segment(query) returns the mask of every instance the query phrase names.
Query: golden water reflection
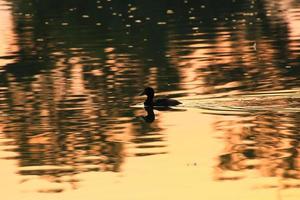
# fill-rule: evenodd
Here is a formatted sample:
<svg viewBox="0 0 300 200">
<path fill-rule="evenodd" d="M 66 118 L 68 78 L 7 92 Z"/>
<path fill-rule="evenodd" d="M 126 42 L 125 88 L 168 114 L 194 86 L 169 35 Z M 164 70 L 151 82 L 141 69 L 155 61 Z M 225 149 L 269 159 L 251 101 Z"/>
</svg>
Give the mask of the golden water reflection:
<svg viewBox="0 0 300 200">
<path fill-rule="evenodd" d="M 131 148 L 131 144 L 124 148 L 126 158 L 122 165 L 122 171 L 114 175 L 112 172 L 96 173 L 86 169 L 82 163 L 75 165 L 69 163 L 63 167 L 53 166 L 53 172 L 51 166 L 23 168 L 34 173 L 17 179 L 22 185 L 17 184 L 10 179 L 12 173 L 9 169 L 15 169 L 14 164 L 10 164 L 11 160 L 5 162 L 9 173 L 3 174 L 9 180 L 10 187 L 16 187 L 23 191 L 28 191 L 21 196 L 30 197 L 29 191 L 39 191 L 43 194 L 36 195 L 47 199 L 52 197 L 48 192 L 64 192 L 57 195 L 58 199 L 80 199 L 95 194 L 104 195 L 108 199 L 118 199 L 124 196 L 128 199 L 139 199 L 168 198 L 181 199 L 187 197 L 195 199 L 200 198 L 218 199 L 222 197 L 228 199 L 244 199 L 263 198 L 272 199 L 283 198 L 296 199 L 299 194 L 298 187 L 299 183 L 297 136 L 293 120 L 295 116 L 283 115 L 277 116 L 270 113 L 244 117 L 243 121 L 239 118 L 232 116 L 226 117 L 222 116 L 214 117 L 210 115 L 199 115 L 199 110 L 192 110 L 184 112 L 164 112 L 158 113 L 161 120 L 160 125 L 165 129 L 160 132 L 165 135 L 164 148 L 168 149 L 168 154 L 162 154 L 154 156 L 128 156 L 139 147 Z M 76 160 L 84 160 L 84 154 L 77 154 Z M 274 123 L 280 128 L 281 132 L 274 128 Z M 65 173 L 58 181 L 60 171 Z M 43 170 L 49 172 L 40 174 Z M 153 139 L 152 144 L 157 144 Z M 188 116 L 188 120 L 182 120 Z M 150 134 L 147 138 L 153 138 Z M 73 173 L 76 169 L 79 173 Z M 100 158 L 96 155 L 95 160 Z M 210 192 L 215 190 L 219 193 Z M 198 124 L 196 129 L 194 123 Z"/>
<path fill-rule="evenodd" d="M 9 59 L 11 55 L 18 51 L 18 47 L 16 43 L 17 43 L 16 34 L 14 31 L 13 17 L 11 13 L 10 8 L 6 3 L 5 1 L 0 1 L 0 7 L 1 5 L 0 14 L 0 18 L 2 19 L 0 29 L 0 31 L 2 34 L 0 38 L 0 66 L 4 66 L 14 61 L 10 59 Z M 2 70 L 1 67 L 0 70 Z"/>
<path fill-rule="evenodd" d="M 268 1 L 248 1 L 219 8 L 221 12 L 212 12 L 215 3 L 186 1 L 171 8 L 148 3 L 133 6 L 99 1 L 84 5 L 75 1 L 71 5 L 69 1 L 60 7 L 55 6 L 56 1 L 27 3 L 23 1 L 0 1 L 0 14 L 4 19 L 5 39 L 1 40 L 0 57 L 0 162 L 2 166 L 0 188 L 4 188 L 2 195 L 11 199 L 60 199 L 84 199 L 88 198 L 125 199 L 299 199 L 299 175 L 298 134 L 299 79 L 297 71 L 299 64 L 299 8 L 299 3 L 292 1 L 283 1 L 279 4 Z M 143 101 L 138 95 L 145 85 L 150 85 L 158 91 L 158 95 L 166 95 L 180 99 L 185 104 L 181 109 L 154 110 L 131 106 Z M 214 103 L 217 97 L 224 98 L 253 95 L 255 100 L 228 102 L 223 105 Z M 148 13 L 153 7 L 163 9 L 162 15 Z M 182 17 L 172 17 L 172 13 L 181 13 Z M 278 97 L 262 98 L 263 94 Z"/>
</svg>

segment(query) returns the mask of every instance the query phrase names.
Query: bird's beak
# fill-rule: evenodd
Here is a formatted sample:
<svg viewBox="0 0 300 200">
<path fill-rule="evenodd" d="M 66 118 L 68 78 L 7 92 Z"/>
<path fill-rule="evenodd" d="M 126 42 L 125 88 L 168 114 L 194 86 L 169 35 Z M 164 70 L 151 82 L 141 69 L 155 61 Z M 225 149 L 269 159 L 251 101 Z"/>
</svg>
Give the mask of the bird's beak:
<svg viewBox="0 0 300 200">
<path fill-rule="evenodd" d="M 145 95 L 145 91 L 143 91 L 143 92 L 138 95 L 141 96 Z"/>
</svg>

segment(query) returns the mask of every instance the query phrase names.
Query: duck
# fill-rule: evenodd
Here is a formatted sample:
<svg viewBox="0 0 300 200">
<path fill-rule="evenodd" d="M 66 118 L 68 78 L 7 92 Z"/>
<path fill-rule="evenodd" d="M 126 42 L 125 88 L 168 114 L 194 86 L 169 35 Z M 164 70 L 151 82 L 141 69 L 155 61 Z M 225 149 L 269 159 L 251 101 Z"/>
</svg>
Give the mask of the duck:
<svg viewBox="0 0 300 200">
<path fill-rule="evenodd" d="M 166 98 L 160 98 L 154 99 L 155 95 L 154 89 L 151 87 L 146 87 L 142 93 L 141 92 L 140 96 L 146 95 L 147 97 L 147 98 L 144 103 L 144 106 L 147 107 L 169 107 L 176 106 L 182 103 L 174 99 Z"/>
</svg>

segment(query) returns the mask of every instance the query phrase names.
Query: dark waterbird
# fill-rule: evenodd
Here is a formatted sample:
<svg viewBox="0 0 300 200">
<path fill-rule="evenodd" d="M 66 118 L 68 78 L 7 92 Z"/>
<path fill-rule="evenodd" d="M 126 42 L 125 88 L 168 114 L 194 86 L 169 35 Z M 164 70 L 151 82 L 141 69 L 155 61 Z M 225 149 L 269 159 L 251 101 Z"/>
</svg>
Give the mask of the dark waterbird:
<svg viewBox="0 0 300 200">
<path fill-rule="evenodd" d="M 174 99 L 166 98 L 160 98 L 154 99 L 154 89 L 150 87 L 148 87 L 144 89 L 144 90 L 140 95 L 140 96 L 145 95 L 147 96 L 147 98 L 144 103 L 144 106 L 149 107 L 168 107 L 175 106 L 180 104 L 182 103 Z"/>
</svg>

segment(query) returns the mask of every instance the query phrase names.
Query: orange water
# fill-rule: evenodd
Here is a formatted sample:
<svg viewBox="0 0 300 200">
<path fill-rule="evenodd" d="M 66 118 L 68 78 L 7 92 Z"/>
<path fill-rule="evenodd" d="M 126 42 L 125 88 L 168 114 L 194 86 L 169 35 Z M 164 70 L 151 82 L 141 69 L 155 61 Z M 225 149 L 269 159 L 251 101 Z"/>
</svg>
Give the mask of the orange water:
<svg viewBox="0 0 300 200">
<path fill-rule="evenodd" d="M 2 199 L 18 200 L 45 199 L 103 199 L 107 200 L 188 199 L 272 200 L 283 199 L 299 199 L 300 170 L 299 159 L 299 117 L 300 92 L 299 64 L 300 47 L 299 18 L 300 4 L 296 1 L 234 1 L 230 2 L 210 1 L 173 1 L 168 3 L 156 2 L 92 1 L 87 2 L 62 0 L 45 1 L 16 1 L 0 0 L 1 34 L 0 45 L 0 188 Z M 152 86 L 159 96 L 168 96 L 177 99 L 183 103 L 180 107 L 170 109 L 147 111 L 141 105 L 145 98 L 138 96 L 145 86 Z"/>
</svg>

